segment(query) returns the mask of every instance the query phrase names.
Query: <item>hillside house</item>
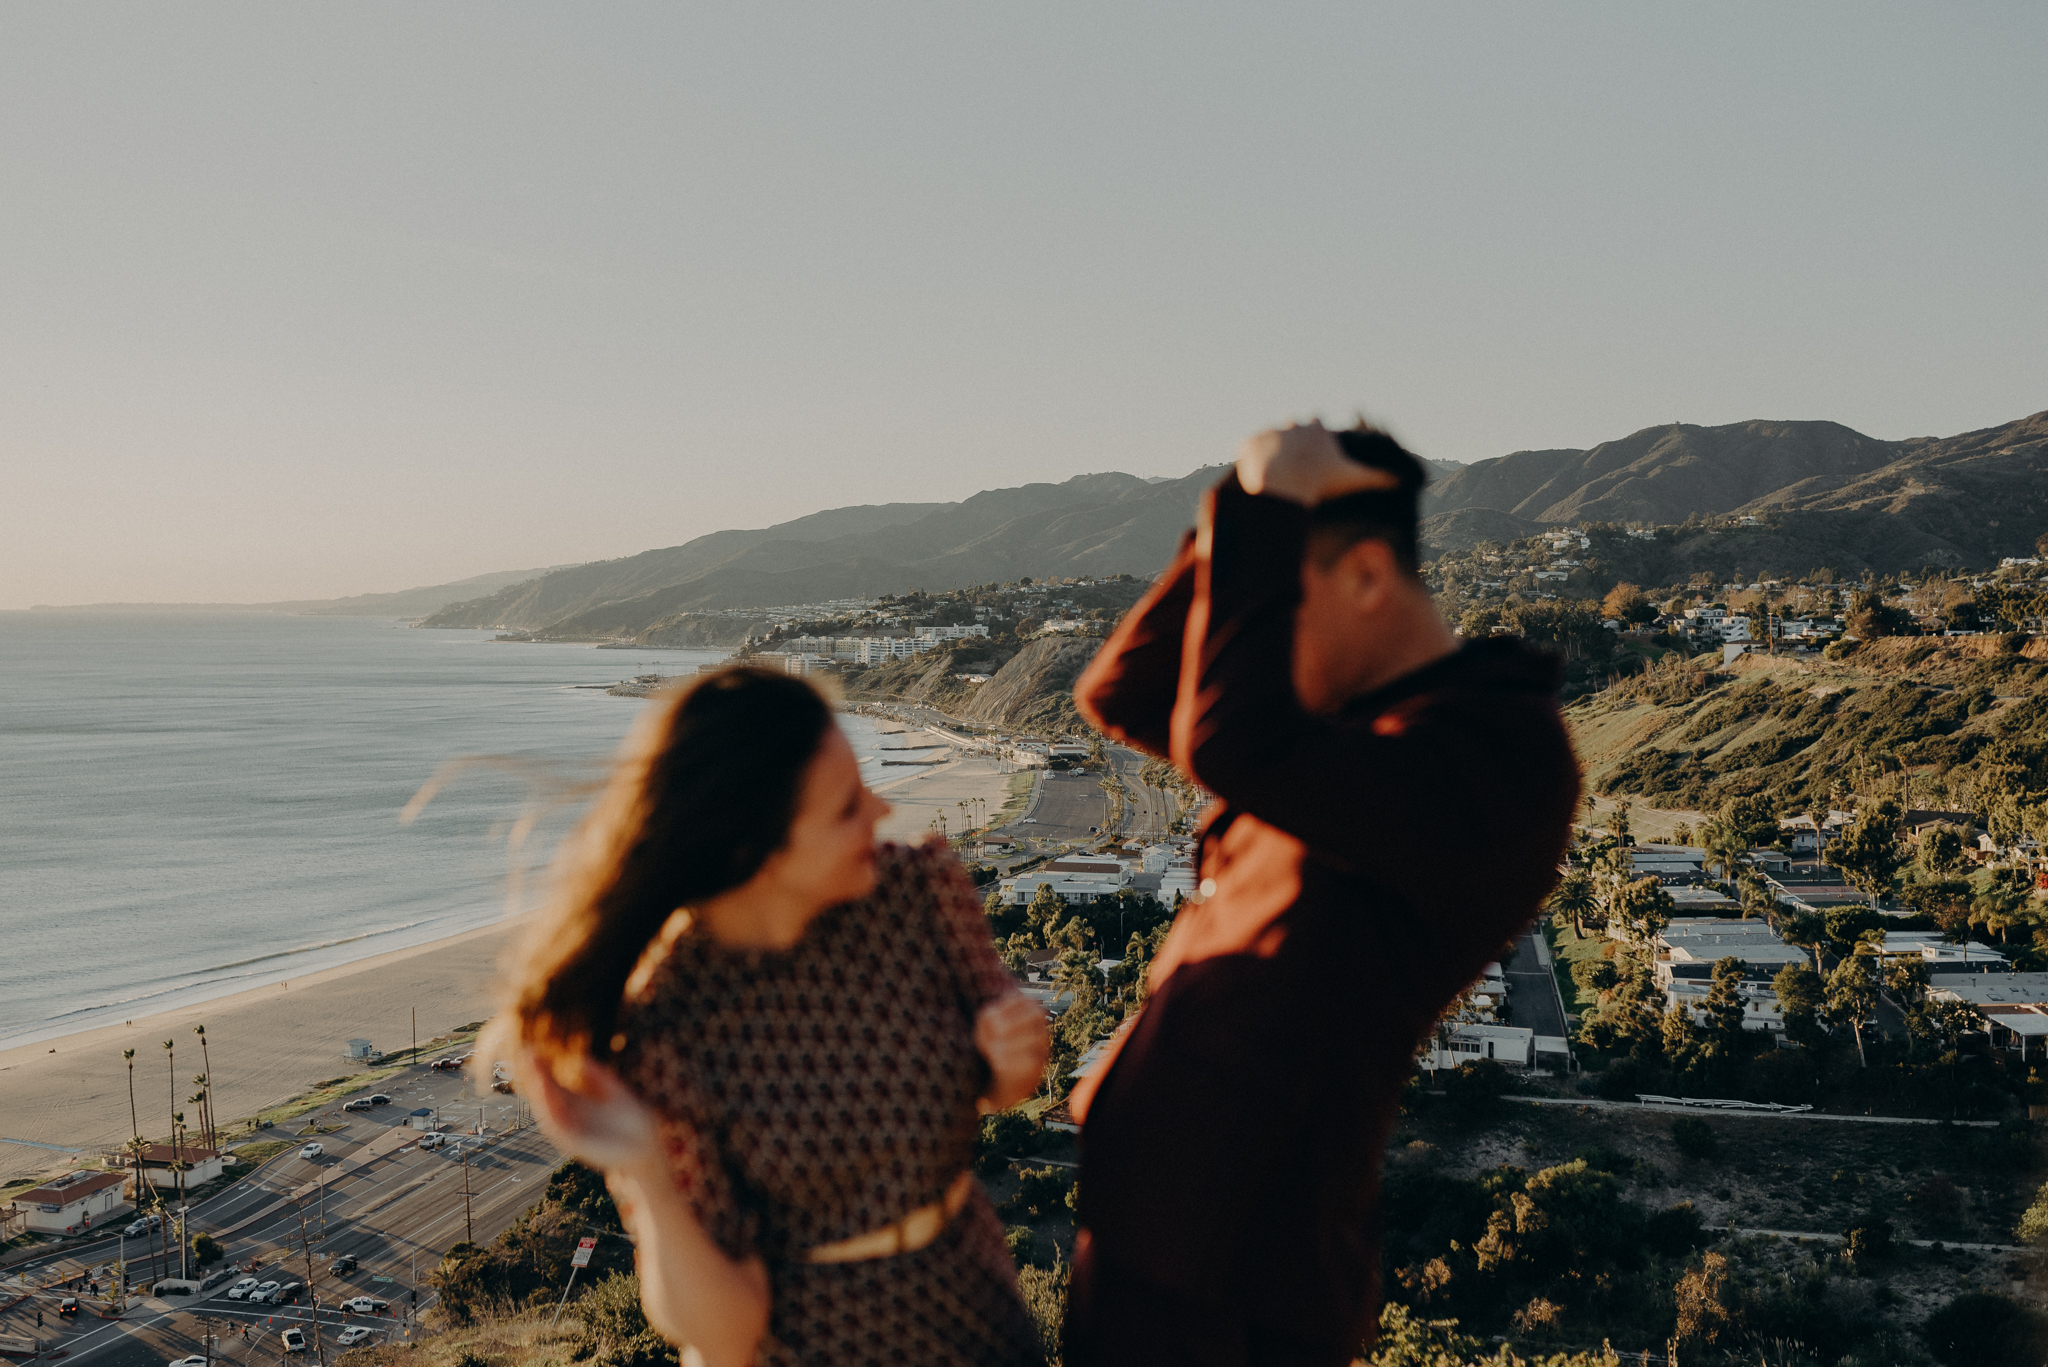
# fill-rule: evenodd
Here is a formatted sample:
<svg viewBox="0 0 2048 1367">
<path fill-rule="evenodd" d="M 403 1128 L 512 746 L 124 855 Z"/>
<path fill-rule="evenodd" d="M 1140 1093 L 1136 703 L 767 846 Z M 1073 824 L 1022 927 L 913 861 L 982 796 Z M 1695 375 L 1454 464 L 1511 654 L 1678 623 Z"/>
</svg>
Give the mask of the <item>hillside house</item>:
<svg viewBox="0 0 2048 1367">
<path fill-rule="evenodd" d="M 2048 1047 L 2048 973 L 1941 973 L 1931 974 L 1929 999 L 1961 1002 L 1973 1009 L 1982 1021 L 1994 1047 L 2020 1050 L 2022 1055 Z M 2045 1040 L 2043 1045 L 2031 1044 L 2036 1039 Z"/>
<path fill-rule="evenodd" d="M 1533 1030 L 1523 1027 L 1472 1022 L 1460 1022 L 1451 1027 L 1449 1041 L 1432 1037 L 1422 1064 L 1429 1069 L 1456 1068 L 1465 1063 L 1488 1059 L 1513 1067 L 1532 1068 L 1536 1061 L 1536 1038 Z"/>
</svg>

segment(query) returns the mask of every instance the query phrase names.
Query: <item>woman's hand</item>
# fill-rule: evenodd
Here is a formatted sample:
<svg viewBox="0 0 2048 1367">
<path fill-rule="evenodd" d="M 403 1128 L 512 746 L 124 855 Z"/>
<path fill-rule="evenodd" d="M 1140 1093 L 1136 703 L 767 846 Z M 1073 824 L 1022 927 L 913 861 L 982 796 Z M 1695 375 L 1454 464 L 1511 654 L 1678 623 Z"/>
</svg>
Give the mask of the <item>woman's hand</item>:
<svg viewBox="0 0 2048 1367">
<path fill-rule="evenodd" d="M 1049 1052 L 1049 1037 L 1043 1008 L 1015 987 L 984 1005 L 976 1015 L 974 1035 L 976 1045 L 992 1071 L 992 1081 L 984 1099 L 990 1110 L 1002 1110 L 1032 1096 L 1037 1090 Z"/>
<path fill-rule="evenodd" d="M 1235 467 L 1240 484 L 1248 494 L 1273 496 L 1308 506 L 1353 493 L 1397 487 L 1399 481 L 1392 473 L 1368 466 L 1346 456 L 1334 436 L 1317 419 L 1305 426 L 1292 424 L 1262 432 L 1244 441 Z"/>
<path fill-rule="evenodd" d="M 553 1067 L 521 1049 L 517 1062 L 518 1089 L 533 1107 L 537 1122 L 557 1148 L 589 1165 L 607 1171 L 633 1167 L 664 1154 L 658 1114 L 628 1088 L 609 1067 L 588 1058 L 566 1061 L 575 1081 L 565 1086 Z"/>
</svg>

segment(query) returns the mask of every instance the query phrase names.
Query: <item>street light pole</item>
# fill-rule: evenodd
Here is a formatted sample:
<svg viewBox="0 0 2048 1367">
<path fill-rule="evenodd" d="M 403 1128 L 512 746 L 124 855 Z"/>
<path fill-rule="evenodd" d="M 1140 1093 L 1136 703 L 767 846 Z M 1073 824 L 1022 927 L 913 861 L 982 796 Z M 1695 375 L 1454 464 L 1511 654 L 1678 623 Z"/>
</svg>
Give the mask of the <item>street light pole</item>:
<svg viewBox="0 0 2048 1367">
<path fill-rule="evenodd" d="M 474 1240 L 471 1206 L 471 1195 L 469 1175 L 469 1153 L 465 1147 L 462 1158 L 464 1185 L 466 1240 L 473 1244 Z"/>
</svg>

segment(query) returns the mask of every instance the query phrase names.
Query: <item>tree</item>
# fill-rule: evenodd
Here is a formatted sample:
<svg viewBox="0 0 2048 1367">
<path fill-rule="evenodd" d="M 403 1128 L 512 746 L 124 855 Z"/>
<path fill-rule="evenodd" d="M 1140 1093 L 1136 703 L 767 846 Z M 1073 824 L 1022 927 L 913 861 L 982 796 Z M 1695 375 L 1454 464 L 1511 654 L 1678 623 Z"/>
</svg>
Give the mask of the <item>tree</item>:
<svg viewBox="0 0 2048 1367">
<path fill-rule="evenodd" d="M 1963 844 L 1960 833 L 1953 827 L 1942 825 L 1921 836 L 1918 862 L 1925 871 L 1937 877 L 1948 874 L 1959 867 L 1963 860 Z"/>
<path fill-rule="evenodd" d="M 1653 938 L 1667 926 L 1676 910 L 1674 901 L 1654 876 L 1645 876 L 1618 888 L 1610 903 L 1610 916 L 1618 918 L 1622 924 L 1645 940 Z"/>
<path fill-rule="evenodd" d="M 1824 971 L 1820 946 L 1827 936 L 1825 919 L 1818 913 L 1796 911 L 1783 916 L 1779 925 L 1779 934 L 1788 944 L 1811 949 L 1814 954 L 1816 972 Z"/>
<path fill-rule="evenodd" d="M 1818 1013 L 1824 1004 L 1823 980 L 1816 971 L 1801 962 L 1782 967 L 1773 979 L 1773 988 L 1779 1003 L 1787 1034 L 1805 1043 L 1815 1038 Z"/>
<path fill-rule="evenodd" d="M 1878 995 L 1873 956 L 1853 954 L 1844 958 L 1826 979 L 1825 1000 L 1830 1018 L 1837 1024 L 1847 1025 L 1853 1032 L 1859 1056 L 1859 1067 L 1868 1067 L 1862 1033 L 1877 1005 Z"/>
<path fill-rule="evenodd" d="M 1859 591 L 1852 600 L 1846 622 L 1847 632 L 1860 640 L 1873 640 L 1882 637 L 1901 634 L 1911 628 L 1912 620 L 1909 614 L 1894 606 L 1883 603 L 1877 594 Z"/>
<path fill-rule="evenodd" d="M 1622 581 L 1608 592 L 1601 605 L 1602 616 L 1631 624 L 1653 621 L 1657 614 L 1657 608 L 1638 585 Z"/>
<path fill-rule="evenodd" d="M 2014 866 L 1993 870 L 1991 879 L 1971 904 L 1971 923 L 1983 925 L 1988 933 L 1996 933 L 2002 941 L 2011 927 L 2021 922 L 2023 913 L 2033 894 L 2033 879 L 2029 869 Z"/>
<path fill-rule="evenodd" d="M 1896 833 L 1903 814 L 1898 803 L 1886 798 L 1859 812 L 1856 821 L 1829 844 L 1825 860 L 1839 869 L 1859 888 L 1874 895 L 1888 891 L 1900 866 L 1905 862 Z"/>
<path fill-rule="evenodd" d="M 1681 1342 L 1700 1344 L 1709 1348 L 1732 1347 L 1742 1328 L 1741 1317 L 1727 1259 L 1719 1253 L 1707 1253 L 1699 1266 L 1685 1273 L 1673 1288 L 1676 1305 L 1676 1335 Z"/>
<path fill-rule="evenodd" d="M 1745 843 L 1745 849 L 1769 845 L 1777 842 L 1781 828 L 1774 804 L 1761 793 L 1731 798 L 1723 807 L 1720 816 L 1721 824 L 1731 829 L 1737 838 Z"/>
<path fill-rule="evenodd" d="M 1710 1053 L 1716 1056 L 1739 1056 L 1742 1050 L 1746 1006 L 1742 996 L 1745 966 L 1740 959 L 1728 955 L 1716 961 L 1712 969 L 1712 985 L 1703 1006 L 1706 1034 Z"/>
<path fill-rule="evenodd" d="M 1584 871 L 1574 869 L 1562 877 L 1549 899 L 1549 906 L 1554 917 L 1569 920 L 1577 937 L 1584 938 L 1584 916 L 1596 908 L 1592 880 Z"/>
<path fill-rule="evenodd" d="M 1701 847 L 1705 852 L 1709 867 L 1719 867 L 1723 879 L 1731 878 L 1740 860 L 1750 847 L 1750 843 L 1742 832 L 1725 821 L 1711 821 L 1704 824 L 1701 831 Z"/>
</svg>

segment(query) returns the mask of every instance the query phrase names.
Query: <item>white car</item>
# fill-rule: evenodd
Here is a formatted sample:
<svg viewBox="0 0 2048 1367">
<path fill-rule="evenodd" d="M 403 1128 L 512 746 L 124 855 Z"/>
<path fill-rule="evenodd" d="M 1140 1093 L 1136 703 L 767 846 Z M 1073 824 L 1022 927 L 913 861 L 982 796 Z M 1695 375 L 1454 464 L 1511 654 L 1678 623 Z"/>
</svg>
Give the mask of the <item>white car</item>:
<svg viewBox="0 0 2048 1367">
<path fill-rule="evenodd" d="M 341 1308 L 351 1313 L 362 1314 L 378 1313 L 389 1308 L 389 1302 L 369 1296 L 359 1296 L 343 1302 Z"/>
<path fill-rule="evenodd" d="M 282 1331 L 280 1338 L 284 1351 L 288 1353 L 302 1352 L 307 1347 L 303 1331 L 297 1328 L 288 1328 Z"/>
<path fill-rule="evenodd" d="M 193 1355 L 169 1362 L 166 1367 L 209 1367 L 208 1359 L 203 1355 Z"/>
<path fill-rule="evenodd" d="M 299 1158 L 309 1160 L 322 1156 L 324 1152 L 324 1146 L 317 1141 L 304 1145 L 299 1152 Z"/>
<path fill-rule="evenodd" d="M 262 1283 L 247 1294 L 247 1298 L 256 1301 L 265 1301 L 278 1290 L 280 1283 L 274 1280 L 270 1280 Z"/>
<path fill-rule="evenodd" d="M 345 1348 L 353 1345 L 371 1337 L 373 1332 L 370 1328 L 363 1326 L 353 1326 L 343 1330 L 338 1336 L 337 1341 L 338 1345 Z"/>
<path fill-rule="evenodd" d="M 259 1279 L 252 1276 L 243 1278 L 232 1285 L 226 1293 L 230 1299 L 245 1299 L 249 1292 L 259 1285 Z"/>
</svg>

